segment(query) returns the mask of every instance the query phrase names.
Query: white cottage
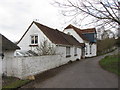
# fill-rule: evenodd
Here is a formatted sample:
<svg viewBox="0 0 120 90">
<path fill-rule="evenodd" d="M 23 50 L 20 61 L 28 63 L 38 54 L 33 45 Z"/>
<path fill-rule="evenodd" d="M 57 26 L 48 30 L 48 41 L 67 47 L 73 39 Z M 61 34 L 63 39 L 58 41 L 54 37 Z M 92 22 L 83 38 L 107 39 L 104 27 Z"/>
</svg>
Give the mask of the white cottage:
<svg viewBox="0 0 120 90">
<path fill-rule="evenodd" d="M 18 45 L 21 49 L 21 51 L 30 51 L 28 50 L 35 51 L 37 54 L 38 50 L 37 52 L 37 47 L 41 47 L 41 43 L 43 43 L 45 41 L 50 42 L 48 43 L 54 45 L 56 52 L 56 54 L 60 54 L 63 57 L 72 61 L 72 60 L 81 59 L 81 50 L 83 46 L 84 48 L 84 44 L 80 43 L 72 36 L 64 33 L 56 29 L 53 29 L 41 24 L 37 22 L 33 21 L 30 26 L 29 26 L 27 30 L 19 41 L 18 44 Z"/>
<path fill-rule="evenodd" d="M 80 43 L 84 43 L 85 45 L 85 46 L 82 50 L 82 55 L 84 56 L 85 54 L 85 57 L 92 57 L 97 55 L 97 47 L 96 40 L 97 42 L 96 38 L 97 34 L 96 36 L 96 29 L 95 28 L 83 29 L 82 30 L 70 24 L 71 25 L 69 25 L 64 29 L 64 33 L 71 35 Z"/>
<path fill-rule="evenodd" d="M 12 61 L 11 63 L 9 60 L 14 57 L 14 53 L 16 49 L 20 49 L 18 46 L 9 40 L 4 36 L 0 34 L 0 58 L 2 61 L 1 60 L 2 66 L 1 65 L 2 70 L 2 74 L 7 75 L 8 75 L 8 74 L 10 71 L 12 66 L 11 65 Z"/>
</svg>

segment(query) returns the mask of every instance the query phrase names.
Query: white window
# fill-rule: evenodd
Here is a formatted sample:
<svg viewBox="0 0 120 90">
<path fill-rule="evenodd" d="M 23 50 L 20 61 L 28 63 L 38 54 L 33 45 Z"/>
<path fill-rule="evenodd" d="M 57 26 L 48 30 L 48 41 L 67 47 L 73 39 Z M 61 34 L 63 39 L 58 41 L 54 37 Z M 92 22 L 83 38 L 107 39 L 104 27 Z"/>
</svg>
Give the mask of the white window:
<svg viewBox="0 0 120 90">
<path fill-rule="evenodd" d="M 70 57 L 71 56 L 70 53 L 70 47 L 66 47 L 66 57 Z"/>
<path fill-rule="evenodd" d="M 31 35 L 31 44 L 34 45 L 38 44 L 38 35 Z"/>
<path fill-rule="evenodd" d="M 77 48 L 75 46 L 74 51 L 74 56 L 77 56 Z"/>
</svg>

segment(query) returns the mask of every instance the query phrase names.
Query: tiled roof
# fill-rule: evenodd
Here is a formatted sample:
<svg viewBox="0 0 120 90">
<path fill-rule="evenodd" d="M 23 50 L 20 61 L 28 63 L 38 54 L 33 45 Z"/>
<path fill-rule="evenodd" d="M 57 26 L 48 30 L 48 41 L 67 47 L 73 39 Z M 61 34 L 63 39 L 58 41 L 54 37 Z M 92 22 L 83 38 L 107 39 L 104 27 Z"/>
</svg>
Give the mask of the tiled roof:
<svg viewBox="0 0 120 90">
<path fill-rule="evenodd" d="M 19 43 L 28 31 L 31 26 L 33 23 L 36 24 L 36 25 L 48 38 L 51 42 L 55 44 L 66 45 L 71 45 L 80 46 L 84 46 L 78 42 L 73 36 L 69 35 L 66 34 L 56 29 L 51 29 L 53 28 L 48 27 L 37 22 L 33 21 L 31 25 L 29 27 L 25 33 L 19 41 L 18 43 Z"/>
<path fill-rule="evenodd" d="M 67 40 L 70 45 L 84 46 L 83 45 L 83 44 L 78 42 L 73 36 L 65 34 L 66 33 L 60 32 L 59 32 L 64 38 L 65 39 Z"/>
<path fill-rule="evenodd" d="M 96 33 L 96 29 L 94 28 L 91 28 L 87 29 L 81 29 L 82 33 L 82 34 L 87 33 Z"/>
<path fill-rule="evenodd" d="M 74 27 L 74 26 L 70 24 L 71 25 L 68 25 L 65 29 L 75 28 Z"/>
<path fill-rule="evenodd" d="M 9 40 L 4 36 L 1 34 L 0 35 L 0 47 L 2 50 L 13 50 L 20 49 L 18 46 Z M 3 48 L 1 48 L 1 47 L 2 47 Z"/>
<path fill-rule="evenodd" d="M 76 31 L 76 32 L 83 40 L 88 41 L 87 38 L 82 35 L 82 31 L 78 28 L 70 24 L 71 25 L 69 25 L 64 29 L 71 29 L 71 28 Z"/>
<path fill-rule="evenodd" d="M 66 34 L 56 29 L 53 29 L 39 23 L 35 22 L 34 22 L 38 27 L 50 40 L 51 41 L 56 44 L 69 45 L 81 46 L 81 45 L 73 36 L 69 35 Z"/>
<path fill-rule="evenodd" d="M 90 33 L 96 33 L 96 29 L 94 28 L 84 29 L 80 29 L 70 24 L 71 25 L 69 25 L 64 29 L 71 29 L 71 28 L 76 31 L 76 32 L 83 40 L 88 41 L 90 41 L 85 37 L 83 37 L 85 36 L 81 34 Z"/>
</svg>

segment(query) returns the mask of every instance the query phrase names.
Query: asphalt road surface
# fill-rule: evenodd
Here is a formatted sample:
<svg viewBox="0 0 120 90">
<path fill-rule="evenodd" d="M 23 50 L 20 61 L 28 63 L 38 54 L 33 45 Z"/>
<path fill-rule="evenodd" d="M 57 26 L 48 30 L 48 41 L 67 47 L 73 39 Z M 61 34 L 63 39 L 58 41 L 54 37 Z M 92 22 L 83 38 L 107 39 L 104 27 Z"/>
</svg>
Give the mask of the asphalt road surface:
<svg viewBox="0 0 120 90">
<path fill-rule="evenodd" d="M 118 76 L 114 74 L 109 72 L 102 69 L 99 64 L 99 60 L 103 58 L 105 55 L 104 56 L 100 56 L 92 58 L 83 59 L 79 61 L 76 61 L 72 63 L 67 64 L 58 68 L 50 70 L 44 73 L 40 74 L 36 76 L 36 80 L 22 87 L 23 88 L 118 88 Z M 112 54 L 114 53 L 109 53 Z"/>
</svg>

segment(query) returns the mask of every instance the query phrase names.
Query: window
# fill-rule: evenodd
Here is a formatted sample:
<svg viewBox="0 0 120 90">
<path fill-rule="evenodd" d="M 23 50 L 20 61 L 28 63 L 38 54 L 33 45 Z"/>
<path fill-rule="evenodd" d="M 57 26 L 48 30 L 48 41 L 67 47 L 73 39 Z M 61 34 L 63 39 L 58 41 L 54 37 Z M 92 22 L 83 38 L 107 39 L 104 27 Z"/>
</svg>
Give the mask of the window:
<svg viewBox="0 0 120 90">
<path fill-rule="evenodd" d="M 38 44 L 38 35 L 31 35 L 31 44 L 34 45 Z"/>
<path fill-rule="evenodd" d="M 75 46 L 74 51 L 74 56 L 77 56 L 77 48 Z"/>
<path fill-rule="evenodd" d="M 92 45 L 90 45 L 90 54 L 92 54 Z"/>
<path fill-rule="evenodd" d="M 66 34 L 71 35 L 71 33 L 69 32 Z"/>
<path fill-rule="evenodd" d="M 88 54 L 87 51 L 88 53 L 87 49 L 87 45 L 85 46 L 85 50 L 86 56 Z"/>
<path fill-rule="evenodd" d="M 70 57 L 71 56 L 70 53 L 70 47 L 66 47 L 66 57 Z"/>
</svg>

